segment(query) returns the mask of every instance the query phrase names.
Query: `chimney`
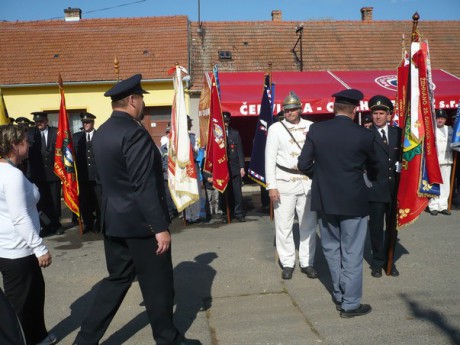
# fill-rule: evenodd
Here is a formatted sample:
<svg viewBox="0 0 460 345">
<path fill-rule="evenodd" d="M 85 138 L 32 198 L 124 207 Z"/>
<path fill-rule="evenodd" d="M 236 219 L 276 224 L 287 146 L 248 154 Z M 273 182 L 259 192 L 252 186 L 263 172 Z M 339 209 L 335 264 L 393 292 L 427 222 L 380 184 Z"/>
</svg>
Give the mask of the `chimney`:
<svg viewBox="0 0 460 345">
<path fill-rule="evenodd" d="M 278 22 L 282 21 L 282 11 L 280 10 L 273 10 L 271 13 L 272 17 L 272 21 L 274 22 Z"/>
<path fill-rule="evenodd" d="M 364 7 L 360 9 L 361 13 L 361 17 L 362 21 L 372 21 L 373 11 L 373 7 Z"/>
<path fill-rule="evenodd" d="M 64 10 L 65 16 L 65 21 L 79 21 L 81 18 L 81 9 L 68 7 L 68 8 Z"/>
</svg>

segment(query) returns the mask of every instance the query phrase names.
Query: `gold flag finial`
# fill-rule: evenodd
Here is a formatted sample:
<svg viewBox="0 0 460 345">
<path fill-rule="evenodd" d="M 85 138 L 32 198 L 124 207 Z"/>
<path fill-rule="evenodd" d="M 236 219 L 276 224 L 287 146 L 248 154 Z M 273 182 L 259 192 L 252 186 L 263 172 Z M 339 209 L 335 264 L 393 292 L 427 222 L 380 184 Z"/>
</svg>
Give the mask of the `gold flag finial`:
<svg viewBox="0 0 460 345">
<path fill-rule="evenodd" d="M 58 79 L 58 85 L 60 89 L 63 89 L 63 80 L 60 73 L 59 72 Z"/>
<path fill-rule="evenodd" d="M 411 42 L 418 42 L 420 38 L 419 36 L 418 23 L 420 17 L 418 13 L 419 12 L 415 12 L 412 17 L 413 21 L 412 33 Z"/>
<path fill-rule="evenodd" d="M 119 73 L 119 62 L 116 56 L 115 55 L 114 62 L 115 75 L 117 82 L 120 80 Z"/>
</svg>

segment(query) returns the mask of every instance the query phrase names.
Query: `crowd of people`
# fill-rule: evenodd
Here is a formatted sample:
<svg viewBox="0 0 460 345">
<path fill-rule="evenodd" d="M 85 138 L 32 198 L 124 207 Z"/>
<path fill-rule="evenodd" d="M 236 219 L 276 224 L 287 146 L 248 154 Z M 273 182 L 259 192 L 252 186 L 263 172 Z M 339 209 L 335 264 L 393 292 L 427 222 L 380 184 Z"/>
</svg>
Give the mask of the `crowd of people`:
<svg viewBox="0 0 460 345">
<path fill-rule="evenodd" d="M 341 317 L 348 318 L 368 314 L 372 309 L 371 305 L 361 303 L 362 293 L 364 245 L 368 229 L 371 242 L 371 276 L 381 278 L 388 249 L 388 230 L 395 220 L 395 202 L 400 164 L 401 130 L 389 124 L 393 108 L 392 102 L 384 96 L 376 95 L 369 100 L 370 115 L 364 119 L 362 127 L 354 120 L 363 94 L 360 90 L 348 89 L 334 94 L 334 119 L 315 123 L 301 118 L 302 102 L 292 90 L 283 101 L 283 117 L 268 129 L 265 157 L 266 189 L 274 211 L 276 249 L 283 279 L 291 279 L 296 268 L 296 247 L 293 234 L 294 222 L 298 220 L 299 236 L 298 259 L 300 271 L 312 280 L 319 276 L 315 268 L 316 229 L 321 233 L 321 245 L 332 279 L 332 299 Z M 149 93 L 141 87 L 142 76 L 138 74 L 118 83 L 103 95 L 111 99 L 112 115 L 95 131 L 95 114 L 81 113 L 82 131 L 73 136 L 80 192 L 79 199 L 85 232 L 102 232 L 108 275 L 99 284 L 94 303 L 89 309 L 75 340 L 74 345 L 97 344 L 103 336 L 134 280 L 138 279 L 155 342 L 159 345 L 201 345 L 199 340 L 188 339 L 178 331 L 173 322 L 174 286 L 169 226 L 171 219 L 177 215 L 167 187 L 167 162 L 170 125 L 166 129 L 166 135 L 157 146 L 141 122 L 144 116 L 144 94 Z M 44 318 L 45 284 L 41 269 L 51 265 L 52 257 L 42 238 L 48 234 L 64 234 L 60 219 L 61 182 L 53 171 L 57 129 L 48 125 L 48 113 L 34 112 L 33 125 L 25 118 L 17 118 L 17 124 L 0 125 L 0 270 L 3 276 L 4 293 L 0 290 L 0 306 L 6 315 L 16 315 L 19 323 L 13 320 L 0 326 L 0 342 L 8 338 L 12 344 L 54 344 L 58 339 L 46 329 Z M 188 116 L 188 129 L 197 171 L 201 171 L 207 216 L 216 215 L 225 224 L 233 218 L 240 222 L 246 222 L 242 193 L 242 181 L 245 171 L 242 142 L 238 131 L 230 127 L 231 114 L 224 111 L 223 116 L 227 138 L 227 151 L 230 180 L 226 193 L 218 193 L 212 186 L 212 175 L 202 170 L 199 145 L 192 130 L 192 119 Z M 445 125 L 447 116 L 444 110 L 437 110 L 436 136 L 443 181 L 440 197 L 430 200 L 429 209 L 430 215 L 450 215 L 447 202 L 452 161 L 450 142 L 452 130 Z M 200 220 L 201 201 L 189 206 L 183 214 L 188 225 Z M 396 278 L 400 273 L 393 264 L 390 275 Z"/>
</svg>

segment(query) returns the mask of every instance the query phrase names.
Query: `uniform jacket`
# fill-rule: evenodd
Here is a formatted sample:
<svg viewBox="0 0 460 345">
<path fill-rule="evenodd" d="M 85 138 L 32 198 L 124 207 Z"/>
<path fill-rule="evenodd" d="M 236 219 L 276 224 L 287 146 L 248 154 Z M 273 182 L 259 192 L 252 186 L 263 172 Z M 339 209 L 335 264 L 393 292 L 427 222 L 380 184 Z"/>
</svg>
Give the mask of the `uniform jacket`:
<svg viewBox="0 0 460 345">
<path fill-rule="evenodd" d="M 167 230 L 169 225 L 169 219 L 163 179 L 161 155 L 157 147 L 146 129 L 126 112 L 114 111 L 109 119 L 101 125 L 93 137 L 93 150 L 97 166 L 98 178 L 102 188 L 102 198 L 101 209 L 103 228 L 106 235 L 118 237 L 143 237 Z"/>
<path fill-rule="evenodd" d="M 265 152 L 265 171 L 266 175 L 267 189 L 278 189 L 277 180 L 281 180 L 287 182 L 301 179 L 308 180 L 308 178 L 304 175 L 293 174 L 280 169 L 277 165 L 290 169 L 297 170 L 298 159 L 301 149 L 304 145 L 308 131 L 313 122 L 301 118 L 299 124 L 292 124 L 285 120 L 273 124 L 269 127 Z M 283 124 L 287 127 L 289 131 L 294 137 L 299 145 L 292 139 Z"/>
<path fill-rule="evenodd" d="M 40 130 L 36 129 L 31 133 L 32 139 L 32 143 L 29 149 L 29 155 L 30 177 L 32 182 L 59 181 L 59 177 L 54 172 L 55 147 L 56 143 L 57 131 L 57 127 L 48 127 L 48 136 L 46 144 L 46 147 L 42 147 Z"/>
<path fill-rule="evenodd" d="M 96 165 L 93 152 L 93 147 L 92 140 L 87 143 L 86 132 L 82 131 L 74 134 L 73 137 L 73 142 L 75 150 L 77 169 L 78 177 L 79 181 L 96 181 L 96 177 L 97 173 L 96 169 Z M 94 130 L 93 136 L 96 132 Z"/>
<path fill-rule="evenodd" d="M 348 117 L 338 114 L 334 119 L 313 124 L 310 128 L 306 141 L 298 161 L 298 168 L 312 178 L 312 210 L 334 215 L 361 217 L 368 215 L 369 211 L 368 191 L 363 178 L 364 168 L 367 163 L 369 180 L 375 180 L 376 164 L 373 151 L 374 133 L 356 124 Z"/>
<path fill-rule="evenodd" d="M 229 171 L 232 176 L 240 175 L 240 169 L 245 167 L 244 160 L 244 156 L 242 143 L 241 138 L 238 131 L 228 126 L 227 143 L 227 151 L 229 166 Z"/>
<path fill-rule="evenodd" d="M 453 164 L 453 155 L 451 147 L 450 149 L 451 140 L 453 135 L 453 131 L 452 127 L 446 126 L 441 127 L 443 128 L 436 128 L 436 143 L 438 155 L 439 164 L 442 165 L 446 164 L 448 165 Z"/>
<path fill-rule="evenodd" d="M 374 126 L 369 130 L 374 132 L 374 152 L 377 163 L 377 172 L 376 179 L 372 182 L 372 186 L 369 190 L 369 200 L 376 202 L 389 202 L 396 197 L 395 195 L 397 184 L 398 174 L 395 169 L 395 163 L 400 160 L 401 140 L 401 129 L 397 127 L 388 126 L 388 144 L 384 143 L 380 131 L 381 130 Z"/>
</svg>

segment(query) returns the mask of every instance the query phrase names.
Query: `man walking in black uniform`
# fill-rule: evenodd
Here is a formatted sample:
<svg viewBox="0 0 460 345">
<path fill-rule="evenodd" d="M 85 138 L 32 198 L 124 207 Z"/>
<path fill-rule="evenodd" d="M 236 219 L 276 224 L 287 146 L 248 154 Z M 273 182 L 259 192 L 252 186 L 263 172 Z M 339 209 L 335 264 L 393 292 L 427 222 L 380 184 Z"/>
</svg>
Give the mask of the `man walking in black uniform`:
<svg viewBox="0 0 460 345">
<path fill-rule="evenodd" d="M 77 170 L 79 186 L 79 199 L 80 209 L 84 224 L 84 234 L 91 231 L 100 232 L 100 203 L 101 201 L 100 188 L 96 182 L 96 163 L 94 158 L 92 140 L 93 136 L 95 132 L 94 128 L 94 124 L 96 116 L 86 112 L 79 114 L 83 125 L 83 131 L 74 134 L 73 141 L 75 148 Z"/>
<path fill-rule="evenodd" d="M 173 323 L 174 285 L 170 245 L 169 220 L 162 173 L 161 154 L 147 131 L 141 123 L 144 107 L 143 94 L 148 93 L 140 86 L 142 75 L 138 74 L 120 82 L 104 94 L 111 97 L 113 112 L 110 118 L 100 126 L 93 139 L 93 150 L 96 161 L 98 176 L 102 190 L 102 230 L 104 234 L 104 245 L 109 277 L 102 280 L 94 298 L 93 304 L 81 327 L 74 344 L 79 345 L 96 345 L 102 337 L 123 300 L 135 277 L 138 279 L 155 341 L 157 345 L 199 345 L 199 341 L 186 339 L 178 332 Z"/>
<path fill-rule="evenodd" d="M 382 270 L 386 260 L 388 248 L 388 230 L 389 226 L 395 226 L 396 218 L 394 207 L 396 200 L 396 193 L 398 180 L 400 152 L 401 146 L 401 128 L 391 126 L 387 122 L 387 117 L 393 112 L 393 104 L 386 96 L 376 95 L 369 100 L 369 107 L 371 111 L 373 124 L 370 130 L 374 132 L 374 149 L 375 157 L 378 163 L 377 167 L 378 171 L 376 179 L 369 190 L 370 211 L 369 218 L 369 228 L 372 252 L 371 275 L 376 278 L 382 277 Z M 393 265 L 391 272 L 392 277 L 400 274 Z"/>
<path fill-rule="evenodd" d="M 229 126 L 231 115 L 229 112 L 223 112 L 223 118 L 227 134 L 227 155 L 229 168 L 230 180 L 226 190 L 224 194 L 220 194 L 221 208 L 224 213 L 222 219 L 223 224 L 227 222 L 226 210 L 227 212 L 226 201 L 228 197 L 230 210 L 233 213 L 235 218 L 240 222 L 246 222 L 245 217 L 245 213 L 243 208 L 242 187 L 242 179 L 245 175 L 244 154 L 241 138 L 238 131 L 230 127 Z"/>
<path fill-rule="evenodd" d="M 53 233 L 60 234 L 64 233 L 60 222 L 61 210 L 61 180 L 54 172 L 55 149 L 57 132 L 57 128 L 48 126 L 48 114 L 44 112 L 33 112 L 33 119 L 36 126 L 29 151 L 30 180 L 37 186 L 40 192 L 40 199 L 37 206 L 39 210 L 44 213 L 51 222 L 43 225 L 41 236 Z"/>
</svg>

